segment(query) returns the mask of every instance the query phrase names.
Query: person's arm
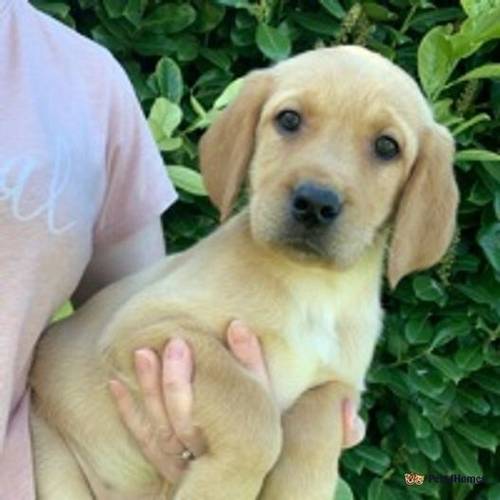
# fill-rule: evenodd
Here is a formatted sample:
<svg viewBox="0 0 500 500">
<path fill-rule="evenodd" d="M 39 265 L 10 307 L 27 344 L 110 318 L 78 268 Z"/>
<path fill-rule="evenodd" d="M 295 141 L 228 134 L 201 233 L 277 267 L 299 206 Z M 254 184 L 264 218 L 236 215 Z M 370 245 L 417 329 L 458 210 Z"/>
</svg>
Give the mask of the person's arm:
<svg viewBox="0 0 500 500">
<path fill-rule="evenodd" d="M 72 298 L 72 303 L 76 309 L 102 288 L 126 276 L 144 268 L 165 256 L 165 246 L 160 217 L 156 217 L 142 229 L 113 244 L 101 247 L 97 247 L 79 285 Z"/>
</svg>

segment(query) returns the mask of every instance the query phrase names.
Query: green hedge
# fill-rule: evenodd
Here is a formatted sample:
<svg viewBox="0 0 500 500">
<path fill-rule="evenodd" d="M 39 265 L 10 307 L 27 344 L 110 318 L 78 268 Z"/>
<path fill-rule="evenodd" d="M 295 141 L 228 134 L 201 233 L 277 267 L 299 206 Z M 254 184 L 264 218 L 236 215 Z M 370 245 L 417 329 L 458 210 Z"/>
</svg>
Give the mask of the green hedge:
<svg viewBox="0 0 500 500">
<path fill-rule="evenodd" d="M 67 3 L 37 0 L 35 4 L 107 47 L 121 60 L 134 84 L 171 173 L 181 193 L 181 200 L 164 219 L 170 249 L 184 249 L 216 226 L 217 215 L 206 199 L 196 168 L 196 144 L 200 134 L 236 90 L 236 83 L 216 102 L 228 85 L 251 69 L 313 47 L 343 43 L 359 43 L 384 54 L 419 79 L 439 121 L 451 128 L 457 142 L 456 171 L 461 189 L 459 227 L 452 247 L 441 264 L 433 270 L 406 278 L 393 293 L 383 296 L 387 315 L 384 332 L 370 374 L 362 412 L 369 425 L 365 442 L 343 456 L 341 469 L 356 498 L 380 499 L 407 498 L 500 499 L 500 457 L 496 452 L 500 434 L 500 219 L 500 158 L 498 154 L 500 129 L 500 64 L 494 62 L 500 51 L 500 0 L 429 1 L 425 0 L 386 0 L 382 2 L 342 0 L 299 1 L 269 0 L 223 0 L 215 1 L 89 0 Z M 439 484 L 426 480 L 422 486 L 404 486 L 405 472 L 428 474 L 463 474 L 485 476 L 484 484 Z"/>
</svg>

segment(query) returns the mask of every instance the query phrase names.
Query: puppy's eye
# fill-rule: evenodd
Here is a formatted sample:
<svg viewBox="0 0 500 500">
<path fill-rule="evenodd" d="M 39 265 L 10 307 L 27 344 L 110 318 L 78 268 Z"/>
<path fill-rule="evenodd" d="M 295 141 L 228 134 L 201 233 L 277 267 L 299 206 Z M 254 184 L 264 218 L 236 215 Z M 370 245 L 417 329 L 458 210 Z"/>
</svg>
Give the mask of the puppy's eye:
<svg viewBox="0 0 500 500">
<path fill-rule="evenodd" d="M 398 143 L 391 137 L 386 135 L 382 135 L 375 140 L 374 146 L 375 152 L 378 157 L 383 160 L 390 160 L 394 158 L 399 154 L 400 150 Z"/>
<path fill-rule="evenodd" d="M 300 114 L 295 111 L 291 110 L 283 110 L 276 116 L 275 120 L 280 130 L 288 133 L 292 133 L 297 131 L 300 127 L 302 120 Z"/>
</svg>

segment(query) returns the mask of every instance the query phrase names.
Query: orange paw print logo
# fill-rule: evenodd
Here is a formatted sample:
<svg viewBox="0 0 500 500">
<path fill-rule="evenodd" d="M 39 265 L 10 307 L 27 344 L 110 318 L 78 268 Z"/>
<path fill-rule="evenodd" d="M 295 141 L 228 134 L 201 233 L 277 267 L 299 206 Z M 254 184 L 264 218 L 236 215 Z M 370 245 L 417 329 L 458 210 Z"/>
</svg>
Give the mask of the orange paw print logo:
<svg viewBox="0 0 500 500">
<path fill-rule="evenodd" d="M 414 473 L 405 473 L 404 476 L 406 485 L 422 485 L 425 479 L 425 475 L 422 475 Z"/>
</svg>

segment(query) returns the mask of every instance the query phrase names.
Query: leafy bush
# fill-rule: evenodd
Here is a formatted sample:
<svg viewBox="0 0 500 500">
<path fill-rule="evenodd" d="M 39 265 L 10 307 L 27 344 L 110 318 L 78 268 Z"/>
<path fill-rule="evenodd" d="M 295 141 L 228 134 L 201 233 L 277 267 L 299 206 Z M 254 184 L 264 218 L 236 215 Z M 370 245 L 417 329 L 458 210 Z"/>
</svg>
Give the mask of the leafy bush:
<svg viewBox="0 0 500 500">
<path fill-rule="evenodd" d="M 127 69 L 150 121 L 151 127 L 181 194 L 181 201 L 164 218 L 170 250 L 185 248 L 214 228 L 218 216 L 205 197 L 196 168 L 196 144 L 201 132 L 237 90 L 237 83 L 226 87 L 249 70 L 313 47 L 343 43 L 362 44 L 389 57 L 420 81 L 439 121 L 451 128 L 457 143 L 456 170 L 461 190 L 459 225 L 453 246 L 436 269 L 406 278 L 393 293 L 385 294 L 386 324 L 368 380 L 368 391 L 364 398 L 363 414 L 369 423 L 365 442 L 342 456 L 342 474 L 358 498 L 378 499 L 407 498 L 500 499 L 500 457 L 496 452 L 500 434 L 500 158 L 498 154 L 500 129 L 500 65 L 493 62 L 500 52 L 500 0 L 463 0 L 459 2 L 416 0 L 386 0 L 382 2 L 343 0 L 300 1 L 266 0 L 173 1 L 133 0 L 79 0 L 77 4 L 36 0 L 36 4 L 112 50 Z M 425 474 L 465 474 L 485 477 L 480 485 L 425 483 L 407 488 L 403 480 L 406 472 Z"/>
</svg>

